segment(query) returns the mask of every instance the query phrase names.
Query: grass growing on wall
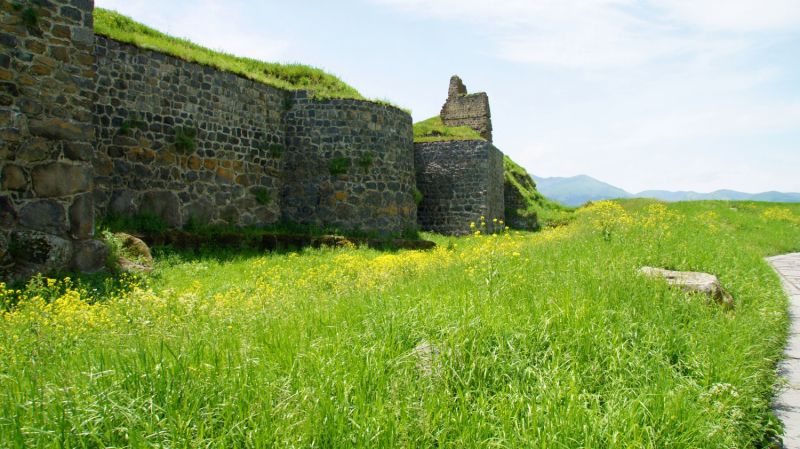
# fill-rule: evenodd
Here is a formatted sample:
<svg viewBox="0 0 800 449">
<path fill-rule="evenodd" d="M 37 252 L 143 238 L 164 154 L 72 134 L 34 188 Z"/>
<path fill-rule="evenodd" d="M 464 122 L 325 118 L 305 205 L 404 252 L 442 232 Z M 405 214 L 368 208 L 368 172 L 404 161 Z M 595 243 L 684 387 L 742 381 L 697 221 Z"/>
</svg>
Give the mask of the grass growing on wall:
<svg viewBox="0 0 800 449">
<path fill-rule="evenodd" d="M 581 210 L 570 225 L 541 232 L 458 238 L 429 236 L 440 244 L 434 251 L 312 250 L 264 254 L 235 251 L 162 257 L 146 285 L 134 279 L 89 302 L 92 292 L 70 280 L 43 280 L 18 293 L 2 290 L 0 296 L 20 302 L 0 315 L 0 440 L 10 447 L 374 447 L 701 448 L 762 447 L 780 428 L 769 409 L 777 362 L 787 333 L 786 297 L 775 274 L 761 257 L 800 250 L 800 205 L 712 202 L 662 204 L 644 201 L 602 202 Z M 641 265 L 715 273 L 737 302 L 732 311 L 668 288 L 665 283 L 636 274 Z"/>
<path fill-rule="evenodd" d="M 414 137 L 414 142 L 426 142 L 456 140 L 486 140 L 471 128 L 466 126 L 458 127 L 451 127 L 445 126 L 439 116 L 436 116 L 431 118 L 417 123 L 413 125 Z"/>
<path fill-rule="evenodd" d="M 248 58 L 240 57 L 202 47 L 188 40 L 171 36 L 148 27 L 114 11 L 98 8 L 94 9 L 94 29 L 96 34 L 102 35 L 146 49 L 162 52 L 184 60 L 216 68 L 223 71 L 231 72 L 274 87 L 287 90 L 314 90 L 315 99 L 337 98 L 366 100 L 359 92 L 335 76 L 320 69 L 300 64 L 288 64 L 270 63 Z M 378 103 L 392 105 L 386 100 L 370 100 Z"/>
</svg>

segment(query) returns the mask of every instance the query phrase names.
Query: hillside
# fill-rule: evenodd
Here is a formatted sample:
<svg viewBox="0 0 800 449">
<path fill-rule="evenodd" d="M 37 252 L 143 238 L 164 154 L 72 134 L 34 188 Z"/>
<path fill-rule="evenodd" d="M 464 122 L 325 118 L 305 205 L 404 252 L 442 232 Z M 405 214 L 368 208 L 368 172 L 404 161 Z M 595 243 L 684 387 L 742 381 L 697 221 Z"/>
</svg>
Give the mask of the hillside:
<svg viewBox="0 0 800 449">
<path fill-rule="evenodd" d="M 541 226 L 549 226 L 562 224 L 572 220 L 571 209 L 549 200 L 537 188 L 537 184 L 531 175 L 522 167 L 514 162 L 509 156 L 504 155 L 504 187 L 506 191 L 505 196 L 506 203 L 505 208 L 506 220 L 511 228 L 535 229 Z"/>
<path fill-rule="evenodd" d="M 579 175 L 572 177 L 560 177 L 542 178 L 533 176 L 540 192 L 555 201 L 568 206 L 579 206 L 589 201 L 597 201 L 603 199 L 632 198 L 651 198 L 666 201 L 726 200 L 733 201 L 793 202 L 800 202 L 800 193 L 788 193 L 772 191 L 754 194 L 724 189 L 708 193 L 701 193 L 693 191 L 682 191 L 648 190 L 633 194 L 614 186 L 585 175 Z"/>
<path fill-rule="evenodd" d="M 355 89 L 338 78 L 318 68 L 300 64 L 287 64 L 271 63 L 237 56 L 199 46 L 186 39 L 174 37 L 148 27 L 114 11 L 98 8 L 94 9 L 94 29 L 96 34 L 143 48 L 168 54 L 184 60 L 197 63 L 240 75 L 252 80 L 285 90 L 314 90 L 316 98 L 325 99 L 329 98 L 366 99 Z"/>
<path fill-rule="evenodd" d="M 596 201 L 604 199 L 631 198 L 631 194 L 623 190 L 585 175 L 580 175 L 573 177 L 555 177 L 547 178 L 533 177 L 537 183 L 540 192 L 549 198 L 562 204 L 569 206 L 579 206 L 589 201 Z"/>
</svg>

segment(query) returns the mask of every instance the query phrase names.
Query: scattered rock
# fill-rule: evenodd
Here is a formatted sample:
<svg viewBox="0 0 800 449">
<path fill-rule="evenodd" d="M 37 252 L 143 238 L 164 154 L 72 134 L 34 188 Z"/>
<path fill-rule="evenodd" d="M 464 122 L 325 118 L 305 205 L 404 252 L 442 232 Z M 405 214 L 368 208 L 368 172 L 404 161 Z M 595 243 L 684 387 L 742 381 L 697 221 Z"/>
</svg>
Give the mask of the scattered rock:
<svg viewBox="0 0 800 449">
<path fill-rule="evenodd" d="M 122 240 L 123 247 L 125 248 L 129 256 L 136 260 L 142 261 L 144 266 L 152 266 L 153 260 L 151 253 L 147 244 L 137 237 L 124 233 L 116 233 Z"/>
<path fill-rule="evenodd" d="M 138 271 L 142 273 L 149 273 L 153 271 L 153 268 L 149 267 L 133 262 L 128 259 L 124 257 L 120 257 L 118 261 L 119 265 L 122 270 L 129 271 Z"/>
<path fill-rule="evenodd" d="M 71 269 L 77 271 L 89 274 L 97 272 L 105 268 L 111 249 L 102 242 L 98 240 L 88 240 L 74 244 L 74 253 L 71 264 Z"/>
<path fill-rule="evenodd" d="M 734 298 L 724 289 L 716 276 L 710 274 L 697 272 L 687 272 L 673 271 L 649 267 L 642 267 L 639 271 L 650 277 L 660 277 L 666 279 L 671 287 L 680 287 L 684 292 L 691 293 L 699 293 L 704 294 L 716 302 L 732 308 L 734 304 Z"/>
</svg>

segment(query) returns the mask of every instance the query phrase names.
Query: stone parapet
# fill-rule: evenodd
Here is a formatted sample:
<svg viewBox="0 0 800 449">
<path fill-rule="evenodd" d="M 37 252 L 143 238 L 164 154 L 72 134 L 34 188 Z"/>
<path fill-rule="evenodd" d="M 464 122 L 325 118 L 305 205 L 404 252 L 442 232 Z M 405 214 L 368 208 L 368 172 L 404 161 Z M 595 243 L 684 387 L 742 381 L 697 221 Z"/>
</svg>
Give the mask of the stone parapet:
<svg viewBox="0 0 800 449">
<path fill-rule="evenodd" d="M 448 94 L 448 98 L 441 111 L 440 116 L 445 126 L 452 127 L 466 126 L 473 129 L 485 139 L 492 142 L 492 130 L 491 115 L 489 104 L 488 95 L 484 93 L 468 94 L 466 87 L 458 76 L 453 76 L 451 79 Z"/>
</svg>

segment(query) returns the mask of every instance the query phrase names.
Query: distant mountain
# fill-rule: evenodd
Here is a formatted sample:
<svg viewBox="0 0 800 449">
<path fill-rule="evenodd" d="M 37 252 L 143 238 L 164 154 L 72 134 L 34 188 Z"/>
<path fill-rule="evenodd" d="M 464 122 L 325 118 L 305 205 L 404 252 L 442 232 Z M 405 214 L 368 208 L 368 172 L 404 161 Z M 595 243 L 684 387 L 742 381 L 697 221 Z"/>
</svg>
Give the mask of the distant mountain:
<svg viewBox="0 0 800 449">
<path fill-rule="evenodd" d="M 668 201 L 718 200 L 745 201 L 786 202 L 800 202 L 800 193 L 786 193 L 774 191 L 753 194 L 724 189 L 708 193 L 700 193 L 692 191 L 682 191 L 648 190 L 633 194 L 585 175 L 580 175 L 572 177 L 559 177 L 543 178 L 532 176 L 537 185 L 537 190 L 548 198 L 568 206 L 578 206 L 583 204 L 587 201 L 597 201 L 603 199 L 632 198 L 653 198 Z"/>
<path fill-rule="evenodd" d="M 604 199 L 631 198 L 631 194 L 623 190 L 585 175 L 577 175 L 579 176 L 565 178 L 561 177 L 541 178 L 536 176 L 532 176 L 537 186 L 537 190 L 551 200 L 553 200 L 569 206 L 578 206 L 583 204 L 587 201 L 596 201 Z"/>
</svg>

